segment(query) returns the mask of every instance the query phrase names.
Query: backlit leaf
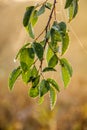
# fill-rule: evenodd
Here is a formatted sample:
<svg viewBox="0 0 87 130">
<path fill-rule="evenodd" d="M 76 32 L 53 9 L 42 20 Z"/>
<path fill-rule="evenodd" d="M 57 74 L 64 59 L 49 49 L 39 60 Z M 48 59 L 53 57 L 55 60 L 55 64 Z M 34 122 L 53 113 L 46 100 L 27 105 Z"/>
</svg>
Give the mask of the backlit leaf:
<svg viewBox="0 0 87 130">
<path fill-rule="evenodd" d="M 37 66 L 33 66 L 33 68 L 31 70 L 31 75 L 33 78 L 37 77 L 38 73 L 38 71 L 36 67 Z"/>
<path fill-rule="evenodd" d="M 49 47 L 48 47 L 46 56 L 47 64 L 51 58 L 54 54 L 51 48 Z"/>
<path fill-rule="evenodd" d="M 37 15 L 38 13 L 38 17 L 39 16 L 45 12 L 45 5 L 41 6 L 41 7 L 38 12 Z"/>
<path fill-rule="evenodd" d="M 39 92 L 40 96 L 41 97 L 47 93 L 49 91 L 50 87 L 49 83 L 44 79 L 43 79 L 40 84 L 39 88 Z"/>
<path fill-rule="evenodd" d="M 22 47 L 18 52 L 15 59 L 17 59 L 23 49 L 30 45 L 30 43 L 26 43 L 26 44 L 22 46 Z"/>
<path fill-rule="evenodd" d="M 78 11 L 78 0 L 73 0 L 73 1 L 69 8 L 68 9 L 68 13 L 69 21 L 71 21 L 76 15 Z"/>
<path fill-rule="evenodd" d="M 20 56 L 20 63 L 23 70 L 25 71 L 24 66 L 25 68 L 25 65 L 29 67 L 31 67 L 32 63 L 33 65 L 34 60 L 34 56 L 35 56 L 34 52 L 32 48 L 25 48 L 21 51 Z"/>
<path fill-rule="evenodd" d="M 15 82 L 20 75 L 22 71 L 21 70 L 19 66 L 16 70 L 15 68 L 10 75 L 9 80 L 9 89 L 12 90 Z"/>
<path fill-rule="evenodd" d="M 58 91 L 60 91 L 59 87 L 55 80 L 50 78 L 48 78 L 47 81 Z"/>
<path fill-rule="evenodd" d="M 65 22 L 62 22 L 58 23 L 59 28 L 59 32 L 62 34 L 63 32 L 65 35 L 66 31 L 66 26 Z"/>
<path fill-rule="evenodd" d="M 73 19 L 75 17 L 78 11 L 78 0 L 74 0 L 73 2 L 74 6 L 74 10 Z"/>
<path fill-rule="evenodd" d="M 45 67 L 43 70 L 43 72 L 52 71 L 56 71 L 54 68 L 50 67 Z"/>
<path fill-rule="evenodd" d="M 28 95 L 33 98 L 37 97 L 39 95 L 39 91 L 38 86 L 36 87 L 31 87 L 29 90 Z"/>
<path fill-rule="evenodd" d="M 71 78 L 72 74 L 72 67 L 71 66 L 65 58 L 62 58 L 60 61 L 61 66 L 62 78 L 64 85 L 65 89 L 66 88 Z"/>
<path fill-rule="evenodd" d="M 41 105 L 42 104 L 44 100 L 44 96 L 40 97 L 39 96 L 38 104 Z"/>
<path fill-rule="evenodd" d="M 40 61 L 41 59 L 42 61 L 43 55 L 43 48 L 41 44 L 39 43 L 35 43 L 37 42 L 33 43 L 33 48 L 36 54 Z"/>
<path fill-rule="evenodd" d="M 45 7 L 49 9 L 51 9 L 52 5 L 51 3 L 46 2 Z"/>
<path fill-rule="evenodd" d="M 70 80 L 70 76 L 68 71 L 66 67 L 61 67 L 62 74 L 62 78 L 64 85 L 65 89 L 66 88 Z"/>
<path fill-rule="evenodd" d="M 71 4 L 73 0 L 66 0 L 65 7 L 66 8 L 68 8 Z"/>
<path fill-rule="evenodd" d="M 31 23 L 28 23 L 28 25 L 27 29 L 30 36 L 30 37 L 34 39 L 35 37 L 33 28 Z"/>
<path fill-rule="evenodd" d="M 71 66 L 69 62 L 64 58 L 61 59 L 61 64 L 66 67 L 70 75 L 71 77 L 72 75 L 73 71 Z"/>
<path fill-rule="evenodd" d="M 56 30 L 58 28 L 56 28 L 55 31 L 53 27 L 51 30 L 51 40 L 52 46 L 54 46 L 58 43 L 56 42 L 60 42 L 61 40 L 61 36 L 58 30 Z"/>
<path fill-rule="evenodd" d="M 65 36 L 62 37 L 62 55 L 65 53 L 69 45 L 69 37 L 67 32 L 65 35 Z"/>
<path fill-rule="evenodd" d="M 38 85 L 40 80 L 40 76 L 37 77 L 36 76 L 33 80 L 32 78 L 32 86 L 33 88 L 37 86 Z"/>
<path fill-rule="evenodd" d="M 58 62 L 58 58 L 56 54 L 52 56 L 48 63 L 48 66 L 51 67 L 55 67 L 56 66 Z"/>
<path fill-rule="evenodd" d="M 51 86 L 50 89 L 50 106 L 52 111 L 54 107 L 57 99 L 57 96 L 55 91 Z"/>
<path fill-rule="evenodd" d="M 37 10 L 34 10 L 31 17 L 30 21 L 33 27 L 35 25 L 38 19 Z"/>
<path fill-rule="evenodd" d="M 29 69 L 25 72 L 22 72 L 22 80 L 27 84 L 29 82 L 31 75 L 31 69 Z"/>
<path fill-rule="evenodd" d="M 31 16 L 34 9 L 34 6 L 31 6 L 27 8 L 25 13 L 24 16 L 23 21 L 23 25 L 26 27 L 28 24 Z"/>
</svg>

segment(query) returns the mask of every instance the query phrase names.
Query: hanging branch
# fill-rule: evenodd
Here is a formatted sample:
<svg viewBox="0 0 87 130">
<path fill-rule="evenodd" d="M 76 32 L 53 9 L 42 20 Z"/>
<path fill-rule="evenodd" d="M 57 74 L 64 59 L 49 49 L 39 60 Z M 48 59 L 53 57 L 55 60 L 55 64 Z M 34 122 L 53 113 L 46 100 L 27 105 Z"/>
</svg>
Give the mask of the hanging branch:
<svg viewBox="0 0 87 130">
<path fill-rule="evenodd" d="M 57 0 L 54 0 L 54 2 L 48 2 L 48 0 L 44 0 L 46 1 L 39 3 L 35 6 L 33 6 L 27 7 L 24 16 L 23 21 L 23 25 L 27 31 L 29 35 L 33 40 L 32 42 L 27 42 L 19 51 L 16 56 L 16 60 L 17 58 L 19 61 L 19 66 L 11 72 L 9 79 L 9 89 L 12 90 L 14 86 L 15 81 L 17 80 L 19 76 L 22 76 L 22 80 L 27 84 L 31 82 L 32 85 L 29 88 L 28 95 L 33 98 L 39 97 L 41 100 L 48 92 L 50 99 L 50 103 L 51 109 L 53 109 L 55 105 L 57 97 L 57 92 L 60 92 L 60 88 L 58 84 L 55 80 L 56 79 L 46 78 L 44 75 L 44 73 L 49 72 L 53 72 L 57 73 L 57 71 L 55 67 L 57 66 L 61 68 L 62 81 L 63 81 L 64 88 L 68 88 L 67 87 L 72 76 L 72 68 L 70 64 L 67 59 L 63 57 L 63 56 L 68 48 L 69 44 L 69 37 L 66 23 L 63 21 L 59 22 L 57 21 L 56 12 L 56 6 Z M 40 34 L 35 38 L 34 27 L 37 22 L 40 15 L 44 14 L 46 10 L 49 10 L 50 12 L 50 16 L 49 14 L 48 20 L 46 25 Z M 68 11 L 68 21 L 70 22 L 76 15 L 78 11 L 78 0 L 66 0 L 65 7 Z M 47 64 L 46 63 L 46 67 L 43 63 L 43 60 L 45 60 Z M 41 41 L 39 41 L 39 39 L 42 35 L 43 37 Z M 51 23 L 53 16 L 54 14 L 54 19 Z M 43 35 L 44 33 L 44 37 Z"/>
</svg>

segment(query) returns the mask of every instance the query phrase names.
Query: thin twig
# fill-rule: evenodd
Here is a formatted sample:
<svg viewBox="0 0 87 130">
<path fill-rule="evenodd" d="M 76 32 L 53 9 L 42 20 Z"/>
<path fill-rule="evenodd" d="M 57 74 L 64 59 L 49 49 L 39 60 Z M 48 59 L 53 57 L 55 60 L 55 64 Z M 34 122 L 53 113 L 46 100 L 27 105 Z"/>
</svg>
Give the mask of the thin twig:
<svg viewBox="0 0 87 130">
<path fill-rule="evenodd" d="M 39 37 L 36 37 L 34 41 L 35 41 L 45 32 L 45 28 L 38 36 Z"/>
<path fill-rule="evenodd" d="M 45 28 L 46 33 L 47 35 L 49 24 L 50 26 L 50 22 L 52 18 L 53 13 L 55 8 L 56 0 L 54 0 L 53 6 L 48 20 L 47 24 Z M 46 47 L 46 46 L 48 42 L 48 38 L 47 37 L 44 45 L 44 52 Z M 40 63 L 40 70 L 42 71 L 43 58 Z M 43 55 L 44 55 L 44 54 L 43 53 Z"/>
</svg>

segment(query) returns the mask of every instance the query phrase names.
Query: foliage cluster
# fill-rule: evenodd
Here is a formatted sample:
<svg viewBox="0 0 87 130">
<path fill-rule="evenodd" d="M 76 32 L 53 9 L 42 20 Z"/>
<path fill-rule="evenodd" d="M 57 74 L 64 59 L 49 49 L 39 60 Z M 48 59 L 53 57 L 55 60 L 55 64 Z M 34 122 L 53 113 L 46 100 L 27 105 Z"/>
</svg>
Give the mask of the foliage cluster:
<svg viewBox="0 0 87 130">
<path fill-rule="evenodd" d="M 42 3 L 38 3 L 37 5 L 28 7 L 26 9 L 23 20 L 23 25 L 27 31 L 29 35 L 33 40 L 33 42 L 29 42 L 27 43 L 21 48 L 16 56 L 16 59 L 18 59 L 20 63 L 20 64 L 15 70 L 14 69 L 10 75 L 9 80 L 9 86 L 10 90 L 12 90 L 15 82 L 19 76 L 22 76 L 22 79 L 26 84 L 31 83 L 31 87 L 30 87 L 28 92 L 29 96 L 35 98 L 35 97 L 39 97 L 41 103 L 43 100 L 43 98 L 45 94 L 49 93 L 50 97 L 50 103 L 51 109 L 53 109 L 55 105 L 57 97 L 57 92 L 60 92 L 60 88 L 56 81 L 54 79 L 48 78 L 47 79 L 44 77 L 44 73 L 51 71 L 53 71 L 56 73 L 57 71 L 55 67 L 59 65 L 61 69 L 62 80 L 64 84 L 65 89 L 66 88 L 72 76 L 72 68 L 70 64 L 67 59 L 63 57 L 63 56 L 68 48 L 69 44 L 69 37 L 66 23 L 64 21 L 58 22 L 56 18 L 56 6 L 57 0 L 54 0 L 53 4 L 47 0 L 46 1 Z M 48 11 L 49 9 L 50 13 L 47 24 L 46 25 L 42 31 L 38 36 L 39 37 L 35 37 L 34 28 L 35 24 L 37 23 L 38 19 L 47 9 Z M 69 22 L 75 17 L 78 11 L 78 0 L 66 0 L 65 6 L 64 8 L 68 10 L 68 18 Z M 39 38 L 43 33 L 44 35 L 44 36 L 42 40 L 40 42 Z M 46 66 L 43 65 L 44 59 L 46 62 Z M 54 15 L 54 19 L 52 22 L 52 18 Z M 37 67 L 37 63 L 39 60 L 39 64 Z"/>
</svg>

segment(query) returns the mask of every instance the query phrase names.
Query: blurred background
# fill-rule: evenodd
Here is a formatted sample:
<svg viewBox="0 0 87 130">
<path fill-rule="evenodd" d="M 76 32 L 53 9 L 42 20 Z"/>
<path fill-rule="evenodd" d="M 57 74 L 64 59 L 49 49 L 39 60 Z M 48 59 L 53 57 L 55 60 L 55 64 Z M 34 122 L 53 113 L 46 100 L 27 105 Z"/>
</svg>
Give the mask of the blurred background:
<svg viewBox="0 0 87 130">
<path fill-rule="evenodd" d="M 32 40 L 28 38 L 28 35 L 25 30 L 22 24 L 22 21 L 26 6 L 37 3 L 37 1 L 35 0 L 0 0 L 0 130 L 87 130 L 87 18 L 86 14 L 87 10 L 87 0 L 81 1 L 79 1 L 79 12 L 76 18 L 69 24 L 68 23 L 68 28 L 70 31 L 70 44 L 69 49 L 65 55 L 71 63 L 73 67 L 74 73 L 68 88 L 65 91 L 62 87 L 62 90 L 58 95 L 57 103 L 53 111 L 50 110 L 49 103 L 49 97 L 46 97 L 44 102 L 42 105 L 38 105 L 38 99 L 32 100 L 34 99 L 29 98 L 27 93 L 29 86 L 27 86 L 20 80 L 22 79 L 18 79 L 15 85 L 14 91 L 10 92 L 8 88 L 8 81 L 9 73 L 16 67 L 18 63 L 14 63 L 14 59 L 16 54 L 19 49 L 27 40 Z M 59 21 L 62 20 L 68 22 L 67 19 L 66 13 L 63 9 L 64 5 L 63 6 L 64 1 L 63 0 L 59 0 L 57 7 L 58 5 L 57 16 Z M 45 24 L 49 15 L 49 12 L 46 12 L 46 15 L 43 15 L 40 19 L 37 24 L 37 27 L 39 24 L 39 28 L 35 28 L 35 30 L 38 36 L 39 31 L 41 31 Z M 63 85 L 59 79 L 59 75 L 55 77 L 52 74 L 52 77 L 56 78 L 60 84 L 60 86 L 64 86 Z"/>
</svg>

